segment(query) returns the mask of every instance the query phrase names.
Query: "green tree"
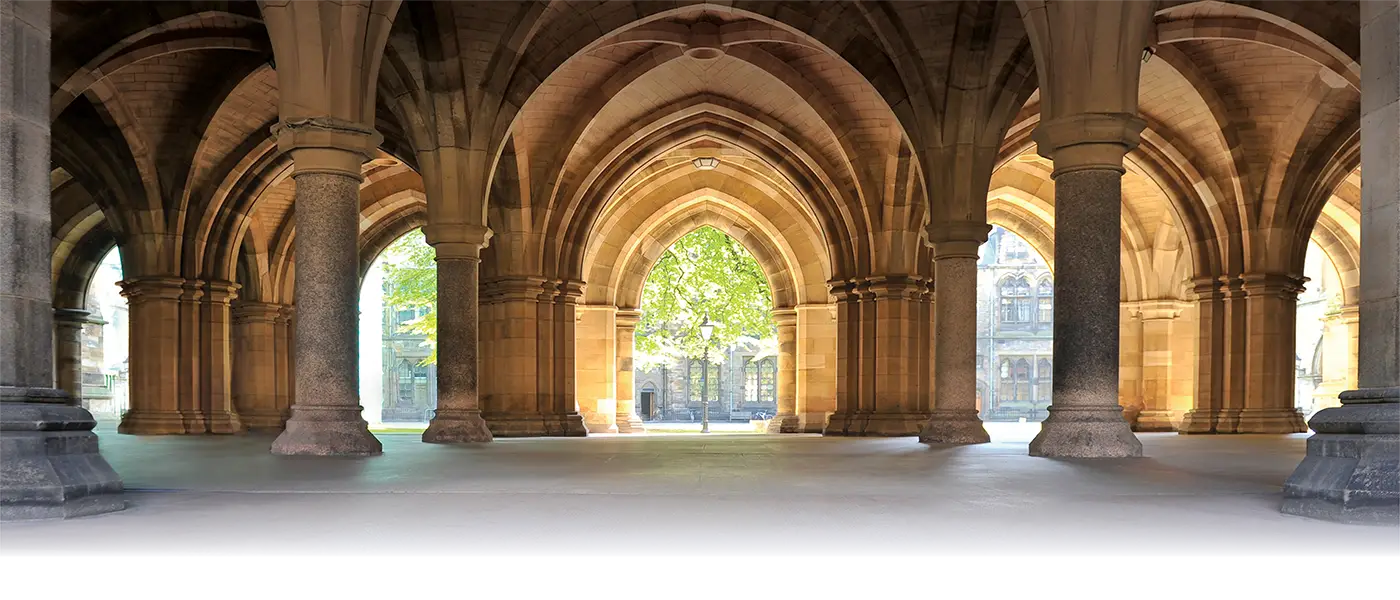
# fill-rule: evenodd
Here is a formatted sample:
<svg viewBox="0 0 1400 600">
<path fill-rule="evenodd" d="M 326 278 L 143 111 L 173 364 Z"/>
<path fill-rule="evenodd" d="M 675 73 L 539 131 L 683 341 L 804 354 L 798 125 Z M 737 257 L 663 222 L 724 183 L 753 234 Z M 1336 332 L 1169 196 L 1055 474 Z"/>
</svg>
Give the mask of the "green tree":
<svg viewBox="0 0 1400 600">
<path fill-rule="evenodd" d="M 771 319 L 772 299 L 766 278 L 756 260 L 737 240 L 707 225 L 682 237 L 664 252 L 653 267 L 644 284 L 642 299 L 642 316 L 636 334 L 637 367 L 645 370 L 680 357 L 699 358 L 704 355 L 705 343 L 699 327 L 707 316 L 715 326 L 710 342 L 711 348 L 718 350 L 730 347 L 742 337 L 763 342 L 775 336 L 775 328 Z"/>
<path fill-rule="evenodd" d="M 432 351 L 422 364 L 433 364 L 437 362 L 436 289 L 437 278 L 434 249 L 426 243 L 421 229 L 416 229 L 399 238 L 386 249 L 383 263 L 385 287 L 384 305 L 394 310 L 428 308 L 425 314 L 401 325 L 400 332 L 424 335 Z"/>
<path fill-rule="evenodd" d="M 704 342 L 698 326 L 708 316 L 715 325 L 710 347 L 723 350 L 743 338 L 765 349 L 774 344 L 775 330 L 771 317 L 772 300 L 767 280 L 755 259 L 738 241 L 707 225 L 685 235 L 662 254 L 644 284 L 642 304 L 643 314 L 636 337 L 636 367 L 646 370 L 681 357 L 700 358 L 704 353 Z M 385 250 L 385 306 L 394 310 L 426 308 L 426 314 L 402 325 L 402 332 L 424 335 L 432 350 L 424 364 L 436 363 L 436 269 L 434 251 L 425 241 L 421 230 L 413 230 L 396 241 Z"/>
</svg>

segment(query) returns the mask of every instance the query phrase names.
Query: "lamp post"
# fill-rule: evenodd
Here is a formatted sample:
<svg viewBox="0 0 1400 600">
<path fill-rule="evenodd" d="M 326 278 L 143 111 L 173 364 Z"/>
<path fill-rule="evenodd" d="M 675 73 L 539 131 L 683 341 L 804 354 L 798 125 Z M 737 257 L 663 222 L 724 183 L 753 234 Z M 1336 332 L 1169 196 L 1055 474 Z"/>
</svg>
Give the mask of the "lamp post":
<svg viewBox="0 0 1400 600">
<path fill-rule="evenodd" d="M 710 340 L 713 333 L 714 325 L 710 320 L 707 313 L 705 319 L 699 327 L 704 343 L 704 347 L 702 363 L 702 425 L 701 434 L 709 433 L 709 409 L 708 386 L 708 353 L 710 344 Z"/>
</svg>

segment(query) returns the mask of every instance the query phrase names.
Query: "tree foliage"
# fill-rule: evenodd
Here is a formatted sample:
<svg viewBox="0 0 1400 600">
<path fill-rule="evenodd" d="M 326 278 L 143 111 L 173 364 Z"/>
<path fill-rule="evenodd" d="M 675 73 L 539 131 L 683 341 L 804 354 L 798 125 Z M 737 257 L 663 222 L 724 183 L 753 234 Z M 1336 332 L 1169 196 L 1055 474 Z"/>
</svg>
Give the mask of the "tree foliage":
<svg viewBox="0 0 1400 600">
<path fill-rule="evenodd" d="M 635 338 L 637 367 L 644 370 L 684 357 L 701 358 L 705 345 L 699 327 L 707 315 L 715 325 L 710 344 L 712 357 L 718 358 L 720 351 L 742 340 L 763 349 L 774 346 L 775 330 L 771 317 L 772 299 L 765 275 L 752 255 L 738 241 L 707 225 L 685 235 L 662 254 L 643 285 L 642 316 Z M 421 230 L 415 230 L 399 238 L 385 250 L 383 266 L 385 277 L 384 305 L 392 310 L 427 308 L 425 315 L 401 325 L 401 332 L 423 335 L 432 351 L 425 363 L 437 362 L 436 294 L 437 276 L 434 251 L 425 241 Z"/>
<path fill-rule="evenodd" d="M 726 349 L 742 338 L 761 346 L 776 335 L 771 317 L 772 299 L 765 275 L 755 259 L 736 239 L 706 225 L 682 237 L 663 253 L 651 271 L 643 286 L 642 315 L 635 338 L 637 367 L 644 370 L 680 357 L 701 358 L 706 346 L 699 326 L 708 317 L 715 326 L 709 343 L 712 350 Z M 712 358 L 718 358 L 720 352 L 711 352 Z"/>
<path fill-rule="evenodd" d="M 434 249 L 426 243 L 421 229 L 416 229 L 401 237 L 386 249 L 383 263 L 385 287 L 384 305 L 394 310 L 427 308 L 427 313 L 401 325 L 400 332 L 427 336 L 426 343 L 431 349 L 430 355 L 424 360 L 424 364 L 434 364 L 437 360 L 436 296 L 437 276 Z"/>
</svg>

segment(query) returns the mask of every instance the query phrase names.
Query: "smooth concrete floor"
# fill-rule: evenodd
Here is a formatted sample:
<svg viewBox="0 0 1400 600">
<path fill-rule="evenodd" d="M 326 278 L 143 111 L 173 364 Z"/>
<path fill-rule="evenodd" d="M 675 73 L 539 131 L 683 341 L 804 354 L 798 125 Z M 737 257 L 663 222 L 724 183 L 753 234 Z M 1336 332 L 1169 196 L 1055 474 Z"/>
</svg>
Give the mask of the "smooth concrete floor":
<svg viewBox="0 0 1400 600">
<path fill-rule="evenodd" d="M 3 524 L 0 554 L 59 555 L 82 547 L 88 553 L 233 554 L 267 552 L 328 555 L 393 552 L 458 554 L 717 553 L 819 555 L 832 553 L 1042 555 L 1049 553 L 1180 554 L 1208 550 L 1214 554 L 1400 554 L 1400 528 L 1337 525 L 1280 514 L 1280 486 L 1303 456 L 1306 436 L 1189 436 L 1141 433 L 1145 459 L 1059 460 L 1026 456 L 1037 425 L 988 424 L 996 442 L 969 447 L 929 447 L 912 438 L 884 439 L 826 438 L 811 435 L 597 436 L 581 439 L 505 439 L 477 446 L 423 445 L 415 435 L 383 434 L 384 455 L 365 458 L 277 457 L 267 452 L 272 436 L 134 437 L 99 428 L 103 453 L 126 481 L 128 508 L 122 512 L 73 520 Z"/>
</svg>

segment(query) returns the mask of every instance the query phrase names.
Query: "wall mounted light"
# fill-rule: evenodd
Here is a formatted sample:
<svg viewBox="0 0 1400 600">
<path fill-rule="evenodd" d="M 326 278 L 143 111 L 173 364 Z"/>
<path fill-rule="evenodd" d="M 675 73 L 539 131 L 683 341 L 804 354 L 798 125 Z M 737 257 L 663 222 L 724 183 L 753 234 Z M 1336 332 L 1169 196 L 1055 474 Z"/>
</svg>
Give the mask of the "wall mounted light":
<svg viewBox="0 0 1400 600">
<path fill-rule="evenodd" d="M 692 163 L 697 170 L 714 170 L 719 165 L 719 160 L 714 157 L 698 157 L 693 160 Z"/>
</svg>

